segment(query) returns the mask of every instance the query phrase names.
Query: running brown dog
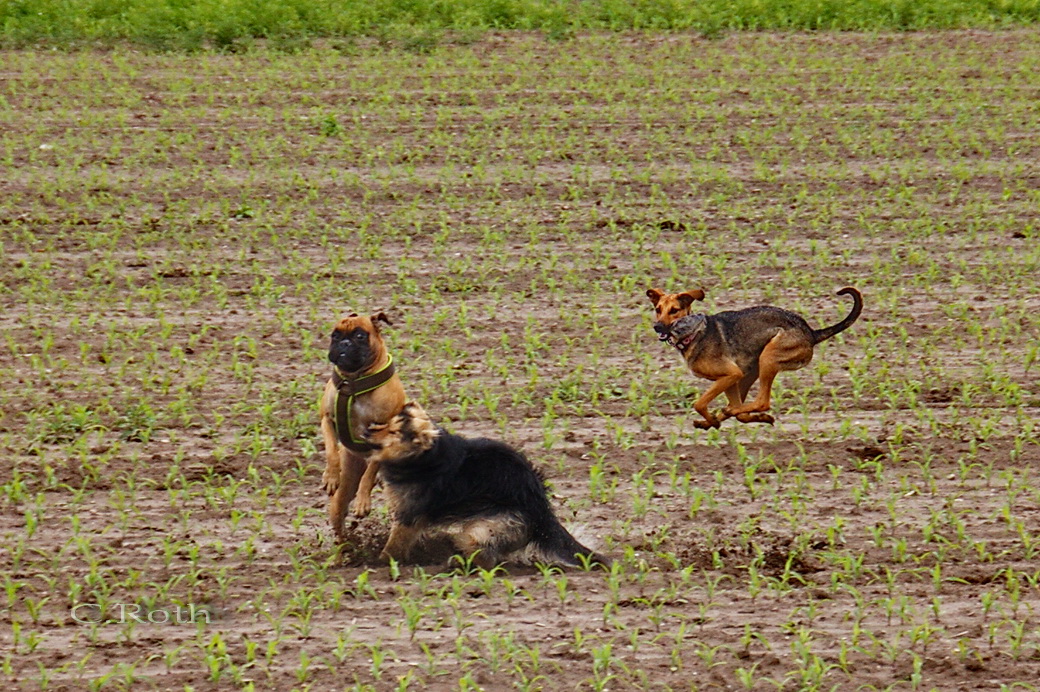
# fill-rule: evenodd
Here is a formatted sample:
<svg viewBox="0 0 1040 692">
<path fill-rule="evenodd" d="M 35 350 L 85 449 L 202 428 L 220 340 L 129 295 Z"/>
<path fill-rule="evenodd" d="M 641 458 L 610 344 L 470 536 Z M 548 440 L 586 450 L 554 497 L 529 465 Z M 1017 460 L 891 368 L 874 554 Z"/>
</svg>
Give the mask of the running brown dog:
<svg viewBox="0 0 1040 692">
<path fill-rule="evenodd" d="M 758 306 L 736 311 L 725 311 L 713 315 L 691 314 L 691 303 L 703 299 L 705 294 L 701 288 L 672 295 L 652 288 L 646 292 L 654 306 L 656 318 L 654 329 L 662 341 L 667 341 L 676 347 L 693 373 L 715 382 L 694 404 L 694 408 L 705 420 L 694 422 L 697 428 L 718 428 L 725 418 L 735 417 L 742 422 L 773 423 L 774 419 L 769 413 L 772 382 L 780 372 L 799 369 L 811 362 L 814 346 L 851 326 L 862 312 L 862 296 L 856 288 L 848 287 L 838 290 L 837 295 L 851 295 L 854 302 L 851 312 L 837 324 L 818 330 L 813 330 L 802 317 L 790 311 L 770 306 Z M 709 403 L 722 393 L 726 393 L 729 403 L 718 417 L 709 410 Z M 761 385 L 754 401 L 745 403 L 748 392 L 757 379 Z"/>
<path fill-rule="evenodd" d="M 355 313 L 339 321 L 332 333 L 328 358 L 334 365 L 333 376 L 327 381 L 320 405 L 320 421 L 326 456 L 326 466 L 323 476 L 323 487 L 330 497 L 329 514 L 333 531 L 338 541 L 342 541 L 344 521 L 348 506 L 355 516 L 362 517 L 371 511 L 371 495 L 378 473 L 378 463 L 366 463 L 366 454 L 378 448 L 363 439 L 370 425 L 387 423 L 403 409 L 407 399 L 376 322 L 392 323 L 382 311 L 370 316 L 360 316 Z"/>
</svg>

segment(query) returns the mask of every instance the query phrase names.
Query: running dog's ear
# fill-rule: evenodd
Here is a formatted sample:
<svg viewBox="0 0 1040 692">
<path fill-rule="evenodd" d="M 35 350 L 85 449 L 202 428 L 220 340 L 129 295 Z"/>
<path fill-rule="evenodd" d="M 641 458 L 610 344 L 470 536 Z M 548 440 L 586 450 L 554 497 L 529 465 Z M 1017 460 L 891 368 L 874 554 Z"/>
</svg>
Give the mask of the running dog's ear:
<svg viewBox="0 0 1040 692">
<path fill-rule="evenodd" d="M 695 290 L 688 291 L 678 294 L 678 297 L 680 304 L 683 308 L 687 308 L 695 301 L 703 301 L 706 294 L 702 289 L 693 289 Z"/>
<path fill-rule="evenodd" d="M 377 313 L 370 316 L 370 318 L 374 326 L 377 321 L 385 322 L 388 326 L 393 324 L 384 312 L 381 311 Z"/>
<path fill-rule="evenodd" d="M 655 288 L 651 288 L 646 291 L 646 293 L 655 308 L 660 300 L 665 294 L 665 293 Z"/>
</svg>

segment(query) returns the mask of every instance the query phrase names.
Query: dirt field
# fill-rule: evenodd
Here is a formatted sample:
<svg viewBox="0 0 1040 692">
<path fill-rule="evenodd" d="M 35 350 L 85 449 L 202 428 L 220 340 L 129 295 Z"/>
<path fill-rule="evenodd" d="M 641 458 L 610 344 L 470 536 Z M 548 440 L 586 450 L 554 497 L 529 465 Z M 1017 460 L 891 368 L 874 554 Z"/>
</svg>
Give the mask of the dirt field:
<svg viewBox="0 0 1040 692">
<path fill-rule="evenodd" d="M 0 328 L 0 575 L 3 579 L 0 676 L 10 689 L 840 689 L 1036 689 L 1040 674 L 1040 429 L 1040 242 L 1040 32 L 886 35 L 743 35 L 712 41 L 686 36 L 587 36 L 560 43 L 518 34 L 423 53 L 349 42 L 288 54 L 198 55 L 11 53 L 0 54 Z M 338 560 L 325 517 L 317 401 L 330 368 L 324 356 L 333 320 L 350 311 L 386 311 L 396 323 L 386 333 L 407 391 L 453 432 L 506 439 L 545 469 L 563 522 L 618 562 L 610 573 L 514 567 L 500 574 L 382 566 L 374 559 L 389 529 L 381 494 Z M 834 291 L 849 284 L 862 289 L 867 308 L 852 329 L 819 346 L 811 366 L 777 380 L 773 427 L 725 422 L 720 431 L 696 431 L 692 399 L 706 388 L 652 332 L 647 288 L 706 288 L 708 312 L 769 302 L 801 312 L 815 327 L 836 322 L 850 307 Z"/>
</svg>

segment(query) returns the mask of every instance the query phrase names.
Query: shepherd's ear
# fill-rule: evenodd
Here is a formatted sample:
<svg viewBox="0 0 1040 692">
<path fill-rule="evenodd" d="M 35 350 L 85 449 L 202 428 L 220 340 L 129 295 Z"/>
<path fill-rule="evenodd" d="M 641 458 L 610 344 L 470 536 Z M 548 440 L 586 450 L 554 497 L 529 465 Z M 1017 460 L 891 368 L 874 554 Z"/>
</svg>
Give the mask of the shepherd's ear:
<svg viewBox="0 0 1040 692">
<path fill-rule="evenodd" d="M 688 307 L 695 301 L 703 301 L 706 293 L 701 289 L 694 289 L 694 290 L 683 292 L 678 295 L 679 301 L 683 308 Z"/>
<path fill-rule="evenodd" d="M 374 324 L 377 321 L 382 321 L 389 325 L 393 324 L 384 312 L 381 311 L 369 317 Z"/>
<path fill-rule="evenodd" d="M 660 300 L 665 294 L 665 293 L 655 288 L 651 288 L 646 291 L 646 294 L 649 298 L 654 306 L 656 307 Z"/>
</svg>

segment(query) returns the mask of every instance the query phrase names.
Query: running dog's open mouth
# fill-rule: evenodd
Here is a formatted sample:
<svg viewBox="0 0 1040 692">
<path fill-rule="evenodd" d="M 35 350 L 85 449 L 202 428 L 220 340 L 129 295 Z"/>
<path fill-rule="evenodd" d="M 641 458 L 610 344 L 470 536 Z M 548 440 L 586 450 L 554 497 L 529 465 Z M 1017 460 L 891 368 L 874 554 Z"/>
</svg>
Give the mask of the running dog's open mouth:
<svg viewBox="0 0 1040 692">
<path fill-rule="evenodd" d="M 658 341 L 670 341 L 672 330 L 670 325 L 665 325 L 657 322 L 653 327 L 658 336 Z"/>
</svg>

